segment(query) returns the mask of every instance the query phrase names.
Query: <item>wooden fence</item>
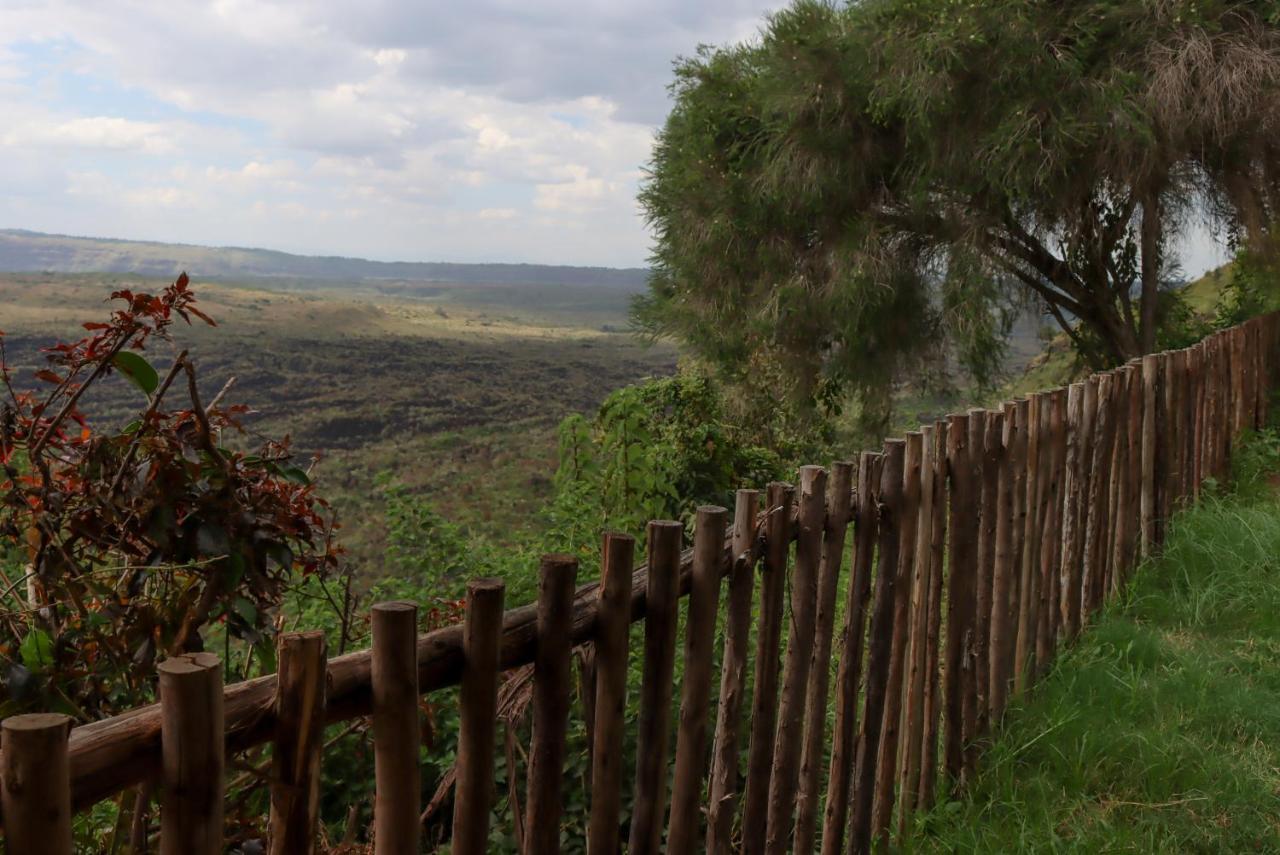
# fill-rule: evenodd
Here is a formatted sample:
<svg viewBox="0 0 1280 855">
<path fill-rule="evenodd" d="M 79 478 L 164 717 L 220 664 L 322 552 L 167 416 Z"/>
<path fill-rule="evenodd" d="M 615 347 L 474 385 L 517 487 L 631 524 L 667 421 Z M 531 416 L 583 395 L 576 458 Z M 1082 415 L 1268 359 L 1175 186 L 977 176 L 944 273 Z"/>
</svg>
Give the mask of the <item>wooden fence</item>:
<svg viewBox="0 0 1280 855">
<path fill-rule="evenodd" d="M 323 726 L 371 715 L 376 763 L 375 846 L 378 853 L 417 853 L 420 828 L 418 697 L 424 692 L 459 684 L 461 720 L 453 804 L 452 851 L 484 853 L 495 794 L 496 717 L 501 672 L 532 665 L 533 719 L 521 837 L 528 853 L 559 852 L 572 649 L 590 643 L 595 650 L 588 852 L 650 853 L 737 852 L 863 853 L 972 777 L 981 747 L 1013 698 L 1027 690 L 1143 558 L 1159 549 L 1170 513 L 1198 496 L 1207 480 L 1227 478 L 1233 443 L 1246 429 L 1262 425 L 1276 376 L 1280 320 L 1271 314 L 1184 349 L 1152 355 L 1085 381 L 985 410 L 952 415 L 851 462 L 801 468 L 798 486 L 770 484 L 762 507 L 758 490 L 739 490 L 732 527 L 722 507 L 698 510 L 691 549 L 682 550 L 683 526 L 662 520 L 649 524 L 646 565 L 633 572 L 634 540 L 606 533 L 601 581 L 575 588 L 576 562 L 562 555 L 543 559 L 538 603 L 504 611 L 504 586 L 489 579 L 470 583 L 464 624 L 418 636 L 414 605 L 392 602 L 373 607 L 373 649 L 328 660 L 322 633 L 287 634 L 280 641 L 278 674 L 223 687 L 218 657 L 194 653 L 159 665 L 159 704 L 73 729 L 61 715 L 19 715 L 0 722 L 0 806 L 9 853 L 70 853 L 72 813 L 144 780 L 160 785 L 162 853 L 221 853 L 226 756 L 271 742 L 270 852 L 307 853 L 316 846 Z M 635 776 L 624 782 L 624 710 L 638 704 Z M 628 659 L 642 657 L 640 696 L 627 698 Z M 643 650 L 629 650 L 629 625 L 644 620 Z M 679 599 L 689 599 L 682 641 L 678 627 Z M 683 656 L 683 681 L 674 686 L 676 655 Z M 624 827 L 622 804 L 628 792 L 633 806 Z M 715 649 L 723 598 L 723 646 Z M 719 660 L 719 701 L 710 703 Z"/>
</svg>

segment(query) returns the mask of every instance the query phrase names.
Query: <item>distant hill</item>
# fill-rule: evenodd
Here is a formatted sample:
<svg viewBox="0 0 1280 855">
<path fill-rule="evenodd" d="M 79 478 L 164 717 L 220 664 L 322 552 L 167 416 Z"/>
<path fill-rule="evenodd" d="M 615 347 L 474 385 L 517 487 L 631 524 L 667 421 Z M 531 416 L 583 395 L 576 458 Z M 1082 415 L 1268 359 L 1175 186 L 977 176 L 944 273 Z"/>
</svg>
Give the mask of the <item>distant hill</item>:
<svg viewBox="0 0 1280 855">
<path fill-rule="evenodd" d="M 0 272 L 117 273 L 167 277 L 185 270 L 202 279 L 281 279 L 310 281 L 431 282 L 498 285 L 543 284 L 594 286 L 636 292 L 645 286 L 648 271 L 640 268 L 581 267 L 525 264 L 470 264 L 423 262 L 382 262 L 335 256 L 304 256 L 263 249 L 204 246 L 55 235 L 21 230 L 0 230 Z"/>
</svg>

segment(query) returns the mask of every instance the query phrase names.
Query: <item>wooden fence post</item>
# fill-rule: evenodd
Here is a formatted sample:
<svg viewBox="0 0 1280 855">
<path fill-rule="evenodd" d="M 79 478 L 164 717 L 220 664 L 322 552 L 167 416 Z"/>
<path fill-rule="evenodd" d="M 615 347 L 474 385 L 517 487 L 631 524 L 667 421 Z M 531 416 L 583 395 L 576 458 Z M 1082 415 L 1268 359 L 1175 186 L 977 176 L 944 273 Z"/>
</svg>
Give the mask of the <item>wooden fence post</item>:
<svg viewBox="0 0 1280 855">
<path fill-rule="evenodd" d="M 278 685 L 276 701 L 276 727 L 272 760 L 271 811 L 269 825 L 269 851 L 274 855 L 308 855 L 316 850 L 318 823 L 321 755 L 326 697 L 327 662 L 325 637 L 322 631 L 281 634 L 278 647 Z"/>
<path fill-rule="evenodd" d="M 793 851 L 799 855 L 807 855 L 815 849 L 816 816 L 821 794 L 821 774 L 824 757 L 825 733 L 831 670 L 831 659 L 838 583 L 852 504 L 854 466 L 853 462 L 836 462 L 832 469 L 824 530 L 818 590 L 818 605 L 805 706 L 806 722 L 796 814 L 796 830 Z"/>
<path fill-rule="evenodd" d="M 559 853 L 566 737 L 572 692 L 571 628 L 578 563 L 572 555 L 545 555 L 541 560 L 537 617 L 537 648 L 534 678 L 532 742 L 528 763 L 525 833 L 526 851 L 539 855 Z"/>
<path fill-rule="evenodd" d="M 930 521 L 929 578 L 925 660 L 925 681 L 923 703 L 924 724 L 921 737 L 922 749 L 918 803 L 925 811 L 933 806 L 937 780 L 938 736 L 941 703 L 940 638 L 942 625 L 944 569 L 948 519 L 946 469 L 946 422 L 940 421 L 924 428 L 925 442 L 932 448 L 932 517 Z"/>
<path fill-rule="evenodd" d="M 37 713 L 7 717 L 0 724 L 0 750 L 3 764 L 0 768 L 0 809 L 3 813 L 4 833 L 8 851 L 12 853 L 40 853 L 44 855 L 71 855 L 73 848 L 68 738 L 72 722 L 68 716 L 49 713 Z"/>
<path fill-rule="evenodd" d="M 920 484 L 911 591 L 909 643 L 903 712 L 903 748 L 898 777 L 899 789 L 899 835 L 904 833 L 919 800 L 928 660 L 929 601 L 932 581 L 932 546 L 935 487 L 934 426 L 926 426 L 921 433 Z"/>
<path fill-rule="evenodd" d="M 898 515 L 899 533 L 893 619 L 893 628 L 883 721 L 877 763 L 876 788 L 872 822 L 873 839 L 886 840 L 890 830 L 894 805 L 900 749 L 903 743 L 903 690 L 909 653 L 910 631 L 913 622 L 910 610 L 921 487 L 921 467 L 923 436 L 920 432 L 909 432 L 905 439 L 902 498 Z"/>
<path fill-rule="evenodd" d="M 1016 430 L 1012 436 L 1014 447 L 1011 457 L 1012 475 L 1012 495 L 1010 593 L 1007 604 L 1010 614 L 1009 619 L 1008 648 L 1005 661 L 1008 670 L 1003 678 L 1007 683 L 1006 694 L 1013 689 L 1016 670 L 1016 658 L 1019 641 L 1021 600 L 1023 584 L 1025 549 L 1028 519 L 1033 512 L 1028 500 L 1029 435 L 1032 429 L 1030 399 L 1023 397 L 1014 402 L 1016 414 Z"/>
<path fill-rule="evenodd" d="M 494 754 L 496 739 L 496 712 L 505 590 L 505 585 L 501 579 L 480 579 L 468 582 L 464 626 L 463 673 L 459 696 L 460 713 L 452 835 L 452 855 L 483 855 L 488 848 L 489 818 L 494 796 Z"/>
<path fill-rule="evenodd" d="M 418 852 L 421 802 L 419 756 L 420 738 L 417 647 L 417 606 L 410 602 L 376 603 L 371 610 L 372 656 L 371 679 L 375 768 L 374 844 L 377 855 L 408 855 Z"/>
<path fill-rule="evenodd" d="M 727 514 L 726 508 L 704 505 L 698 509 L 695 524 L 692 582 L 687 615 L 684 660 L 685 669 L 681 703 L 667 848 L 668 855 L 681 855 L 696 852 L 700 819 L 699 804 L 706 775 L 706 734 L 712 676 L 715 632 Z"/>
<path fill-rule="evenodd" d="M 1111 457 L 1111 441 L 1114 430 L 1111 401 L 1112 375 L 1104 374 L 1097 377 L 1097 402 L 1093 420 L 1091 473 L 1082 579 L 1082 620 L 1093 612 L 1100 601 L 1102 566 L 1105 560 L 1105 545 L 1108 539 L 1106 526 L 1109 461 Z"/>
<path fill-rule="evenodd" d="M 832 738 L 832 749 L 824 811 L 821 855 L 838 855 L 842 852 L 850 804 L 850 787 L 857 752 L 858 704 L 862 682 L 866 618 L 878 525 L 877 496 L 880 473 L 880 455 L 864 451 L 860 456 L 854 507 L 854 538 L 844 620 L 839 642 L 840 658 L 836 681 L 836 710 Z"/>
<path fill-rule="evenodd" d="M 817 603 L 817 579 L 821 557 L 822 537 L 826 520 L 826 470 L 819 466 L 801 467 L 798 506 L 798 534 L 790 597 L 791 629 L 786 650 L 774 751 L 774 766 L 770 784 L 765 852 L 775 855 L 790 851 L 805 719 L 805 706 L 815 631 Z"/>
<path fill-rule="evenodd" d="M 1014 553 L 1015 501 L 1016 471 L 1019 465 L 1016 453 L 1020 426 L 1017 405 L 1011 402 L 1004 405 L 1001 430 L 1001 458 L 997 475 L 996 524 L 992 581 L 988 661 L 989 667 L 988 690 L 989 717 L 993 722 L 999 719 L 1007 703 L 1010 660 L 1016 628 L 1011 608 L 1014 589 L 1013 578 L 1016 571 L 1016 558 Z"/>
<path fill-rule="evenodd" d="M 667 789 L 667 769 L 675 651 L 677 635 L 680 557 L 683 526 L 676 521 L 652 521 L 648 528 L 648 592 L 646 610 L 643 672 L 637 733 L 635 794 L 628 850 L 632 855 L 657 855 L 661 846 Z"/>
<path fill-rule="evenodd" d="M 162 740 L 161 855 L 219 855 L 223 852 L 224 722 L 222 664 L 220 658 L 210 653 L 192 653 L 164 660 L 157 667 L 162 718 Z"/>
<path fill-rule="evenodd" d="M 606 533 L 603 540 L 601 578 L 599 590 L 597 632 L 595 642 L 596 684 L 594 748 L 592 754 L 591 803 L 587 847 L 589 855 L 616 855 L 619 849 L 626 694 L 627 687 L 634 538 L 624 534 Z"/>
<path fill-rule="evenodd" d="M 746 785 L 742 810 L 742 837 L 745 855 L 755 855 L 764 851 L 766 839 L 768 800 L 773 764 L 779 670 L 779 653 L 784 602 L 787 560 L 790 549 L 789 535 L 793 488 L 784 482 L 769 483 L 766 502 L 766 552 L 761 587 L 760 615 L 758 621 L 754 687 Z"/>
<path fill-rule="evenodd" d="M 736 500 L 732 552 L 734 562 L 728 588 L 720 694 L 709 797 L 706 845 L 707 852 L 724 855 L 731 851 L 731 832 L 739 788 L 739 728 L 751 624 L 751 605 L 754 586 L 755 561 L 749 558 L 754 555 L 756 527 L 760 493 L 755 490 L 738 490 Z"/>
<path fill-rule="evenodd" d="M 870 630 L 868 636 L 868 659 L 864 711 L 855 767 L 856 783 L 853 792 L 849 848 L 852 855 L 864 855 L 871 851 L 874 795 L 894 631 L 893 623 L 898 575 L 899 534 L 905 450 L 905 440 L 890 440 L 885 443 L 881 466 L 879 489 L 878 559 Z"/>
<path fill-rule="evenodd" d="M 1066 389 L 1058 389 L 1047 393 L 1047 474 L 1045 512 L 1039 561 L 1041 567 L 1036 654 L 1036 676 L 1044 674 L 1054 654 L 1058 638 L 1059 569 L 1062 552 L 1061 540 L 1063 499 L 1062 492 L 1066 450 Z"/>
<path fill-rule="evenodd" d="M 1022 549 L 1020 557 L 1020 574 L 1016 647 L 1013 666 L 1015 695 L 1021 695 L 1025 689 L 1031 660 L 1035 650 L 1035 624 L 1038 607 L 1040 524 L 1040 509 L 1042 497 L 1042 439 L 1045 433 L 1042 417 L 1044 397 L 1040 392 L 1029 396 L 1026 430 L 1027 446 L 1025 466 L 1026 478 Z"/>
<path fill-rule="evenodd" d="M 977 557 L 976 621 L 974 646 L 977 658 L 972 667 L 975 681 L 976 709 L 975 736 L 983 736 L 989 728 L 990 705 L 990 655 L 996 544 L 996 531 L 999 513 L 999 478 L 1003 449 L 1003 412 L 987 411 L 982 416 L 983 431 L 980 439 L 970 442 L 977 460 L 976 477 L 980 480 L 978 504 L 980 511 Z M 971 437 L 974 424 L 971 419 Z"/>
<path fill-rule="evenodd" d="M 1080 564 L 1082 547 L 1083 505 L 1085 478 L 1082 462 L 1085 451 L 1083 436 L 1087 429 L 1084 422 L 1084 406 L 1085 384 L 1075 383 L 1068 388 L 1065 430 L 1066 440 L 1063 479 L 1063 513 L 1061 529 L 1061 557 L 1058 606 L 1063 640 L 1072 640 L 1079 630 L 1079 596 Z"/>
<path fill-rule="evenodd" d="M 967 415 L 951 415 L 948 419 L 947 444 L 947 465 L 949 496 L 949 559 L 945 661 L 944 750 L 945 768 L 953 787 L 960 786 L 964 774 L 967 694 L 965 666 L 974 628 L 975 562 L 976 527 L 974 523 L 974 483 Z"/>
</svg>

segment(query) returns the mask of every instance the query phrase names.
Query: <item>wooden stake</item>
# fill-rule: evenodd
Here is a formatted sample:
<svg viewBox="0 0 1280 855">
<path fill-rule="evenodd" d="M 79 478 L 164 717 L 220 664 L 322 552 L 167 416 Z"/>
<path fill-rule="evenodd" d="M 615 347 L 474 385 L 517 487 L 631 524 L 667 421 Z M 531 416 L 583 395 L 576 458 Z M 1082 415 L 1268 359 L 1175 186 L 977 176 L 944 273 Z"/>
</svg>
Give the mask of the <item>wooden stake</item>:
<svg viewBox="0 0 1280 855">
<path fill-rule="evenodd" d="M 828 496 L 818 587 L 818 606 L 805 707 L 806 721 L 797 806 L 796 830 L 793 851 L 799 855 L 807 855 L 814 850 L 817 812 L 821 795 L 821 774 L 825 751 L 825 736 L 837 591 L 852 503 L 853 480 L 855 465 L 851 462 L 838 462 L 833 465 Z"/>
<path fill-rule="evenodd" d="M 949 503 L 949 592 L 947 600 L 947 625 L 944 673 L 945 677 L 944 744 L 945 769 L 953 788 L 961 786 L 965 768 L 966 718 L 968 699 L 966 665 L 972 645 L 976 584 L 975 550 L 976 538 L 974 484 L 971 450 L 969 446 L 968 415 L 950 415 L 948 419 L 947 444 Z"/>
<path fill-rule="evenodd" d="M 162 718 L 163 766 L 161 808 L 161 855 L 220 855 L 223 851 L 224 727 L 222 665 L 220 658 L 210 653 L 192 653 L 164 660 L 157 667 Z"/>
<path fill-rule="evenodd" d="M 861 689 L 866 616 L 870 590 L 875 546 L 878 530 L 877 494 L 880 477 L 880 455 L 864 451 L 860 458 L 854 508 L 854 538 L 844 622 L 839 641 L 840 658 L 836 683 L 836 709 L 826 797 L 821 852 L 825 855 L 838 855 L 842 852 L 850 803 L 850 786 L 857 749 L 856 736 L 858 725 L 857 706 Z"/>
<path fill-rule="evenodd" d="M 747 778 L 742 813 L 742 839 L 745 855 L 756 855 L 765 849 L 770 781 L 772 772 L 777 706 L 780 649 L 793 489 L 790 485 L 774 481 L 768 486 L 765 529 L 766 541 L 757 642 Z"/>
<path fill-rule="evenodd" d="M 1085 383 L 1074 383 L 1067 389 L 1066 444 L 1063 477 L 1063 494 L 1064 500 L 1061 533 L 1062 546 L 1059 589 L 1059 608 L 1062 636 L 1066 640 L 1074 639 L 1079 629 L 1080 610 L 1079 605 L 1080 566 L 1083 544 L 1081 532 L 1084 521 L 1083 499 L 1086 480 L 1082 462 L 1085 451 L 1083 437 L 1087 430 L 1084 413 Z"/>
<path fill-rule="evenodd" d="M 9 853 L 40 853 L 44 855 L 71 855 L 73 848 L 68 736 L 73 722 L 68 716 L 49 713 L 14 715 L 0 721 L 0 809 L 3 813 L 5 839 Z"/>
<path fill-rule="evenodd" d="M 878 561 L 868 645 L 867 679 L 861 737 L 859 741 L 855 768 L 857 780 L 853 791 L 849 849 L 852 855 L 864 855 L 872 850 L 872 813 L 880 745 L 894 631 L 893 622 L 898 574 L 899 533 L 903 483 L 905 440 L 890 440 L 885 443 L 879 485 Z"/>
<path fill-rule="evenodd" d="M 911 592 L 921 487 L 920 463 L 922 455 L 923 438 L 920 432 L 911 432 L 907 434 L 904 458 L 902 500 L 898 514 L 899 526 L 898 560 L 896 574 L 892 637 L 888 678 L 886 684 L 884 716 L 877 763 L 876 788 L 872 825 L 873 839 L 884 841 L 888 838 L 895 801 L 894 789 L 902 739 L 903 694 L 912 620 L 910 613 Z"/>
<path fill-rule="evenodd" d="M 373 660 L 372 677 L 375 772 L 374 844 L 377 855 L 406 855 L 418 852 L 420 799 L 419 747 L 420 743 L 419 701 L 417 675 L 417 607 L 411 602 L 387 602 L 374 605 L 371 614 Z"/>
<path fill-rule="evenodd" d="M 494 753 L 496 738 L 496 705 L 500 666 L 500 641 L 502 632 L 505 585 L 500 579 L 482 579 L 468 582 L 464 637 L 464 673 L 459 697 L 461 715 L 458 742 L 452 838 L 453 855 L 483 855 L 488 848 L 489 821 L 494 795 Z"/>
<path fill-rule="evenodd" d="M 656 855 L 661 847 L 667 790 L 670 720 L 678 614 L 680 556 L 683 526 L 677 521 L 653 521 L 648 526 L 649 560 L 649 595 L 645 626 L 644 662 L 637 733 L 635 795 L 628 851 L 637 855 Z"/>
<path fill-rule="evenodd" d="M 1035 648 L 1035 622 L 1037 614 L 1039 581 L 1040 507 L 1042 496 L 1042 439 L 1044 432 L 1042 421 L 1043 394 L 1037 393 L 1030 396 L 1026 428 L 1027 446 L 1025 466 L 1026 478 L 1022 550 L 1020 558 L 1020 573 L 1017 633 L 1014 661 L 1014 690 L 1016 696 L 1024 693 Z"/>
<path fill-rule="evenodd" d="M 560 851 L 560 821 L 563 809 L 562 794 L 568 720 L 572 695 L 572 671 L 570 625 L 579 562 L 572 555 L 544 555 L 540 567 L 537 628 L 538 644 L 535 665 L 532 710 L 532 742 L 528 763 L 525 833 L 526 852 L 538 855 L 553 855 Z"/>
<path fill-rule="evenodd" d="M 1091 442 L 1092 448 L 1091 474 L 1087 507 L 1087 521 L 1082 578 L 1082 620 L 1093 612 L 1100 601 L 1107 538 L 1106 521 L 1113 424 L 1111 400 L 1112 375 L 1104 374 L 1097 377 L 1097 393 Z"/>
<path fill-rule="evenodd" d="M 924 722 L 921 739 L 922 750 L 918 805 L 926 811 L 933 806 L 937 779 L 938 740 L 937 736 L 942 703 L 940 679 L 940 640 L 943 604 L 944 560 L 947 537 L 946 422 L 941 421 L 924 429 L 925 441 L 932 449 L 932 518 L 930 522 L 929 577 L 924 700 Z"/>
<path fill-rule="evenodd" d="M 276 731 L 272 761 L 272 782 L 270 798 L 269 851 L 274 855 L 307 855 L 316 851 L 318 823 L 321 755 L 326 697 L 326 643 L 323 631 L 281 634 L 278 645 L 279 680 L 276 702 Z"/>
<path fill-rule="evenodd" d="M 791 845 L 805 717 L 805 704 L 815 631 L 817 600 L 817 580 L 826 515 L 826 470 L 817 466 L 804 466 L 800 471 L 799 526 L 790 597 L 791 625 L 786 654 L 774 752 L 774 761 L 769 793 L 766 852 L 777 855 L 790 850 Z"/>
<path fill-rule="evenodd" d="M 977 658 L 972 667 L 975 682 L 976 712 L 975 737 L 985 735 L 989 727 L 990 697 L 990 656 L 997 525 L 999 512 L 999 477 L 1003 448 L 1003 413 L 999 411 L 984 412 L 983 422 L 984 428 L 980 440 L 976 438 L 970 443 L 980 458 L 976 473 L 980 484 L 979 509 L 979 532 L 977 548 L 977 579 L 975 641 L 974 650 Z M 971 434 L 975 423 L 971 417 Z"/>
<path fill-rule="evenodd" d="M 1014 545 L 1016 470 L 1020 467 L 1016 456 L 1021 426 L 1018 422 L 1018 406 L 1012 402 L 1004 405 L 1001 429 L 1001 455 L 997 475 L 996 524 L 992 581 L 988 662 L 989 666 L 988 693 L 989 718 L 994 722 L 999 720 L 1007 703 L 1009 676 L 1011 672 L 1011 655 L 1016 628 L 1012 620 L 1013 580 L 1016 569 Z"/>
<path fill-rule="evenodd" d="M 595 644 L 596 684 L 594 748 L 592 753 L 591 806 L 588 836 L 588 854 L 593 855 L 616 855 L 619 849 L 626 695 L 627 687 L 633 556 L 635 548 L 635 540 L 626 534 L 608 533 L 604 535 L 597 633 Z"/>
<path fill-rule="evenodd" d="M 748 558 L 753 555 L 760 492 L 755 490 L 738 490 L 736 498 L 732 553 L 734 563 L 729 583 L 720 694 L 709 795 L 706 850 L 717 855 L 728 855 L 732 850 L 731 832 L 739 788 L 739 728 L 751 624 L 751 603 L 754 584 L 755 561 Z"/>
<path fill-rule="evenodd" d="M 706 774 L 706 736 L 712 675 L 715 632 L 727 514 L 723 507 L 705 506 L 697 510 L 694 539 L 694 569 L 687 616 L 684 655 L 685 672 L 682 693 L 669 831 L 666 851 L 671 855 L 696 852 L 701 817 L 699 803 Z"/>
<path fill-rule="evenodd" d="M 899 768 L 899 835 L 905 834 L 911 817 L 919 801 L 919 795 L 928 661 L 929 599 L 932 577 L 932 529 L 935 493 L 934 426 L 927 426 L 921 433 L 920 487 L 911 586 L 909 645 L 903 714 L 902 761 Z"/>
</svg>

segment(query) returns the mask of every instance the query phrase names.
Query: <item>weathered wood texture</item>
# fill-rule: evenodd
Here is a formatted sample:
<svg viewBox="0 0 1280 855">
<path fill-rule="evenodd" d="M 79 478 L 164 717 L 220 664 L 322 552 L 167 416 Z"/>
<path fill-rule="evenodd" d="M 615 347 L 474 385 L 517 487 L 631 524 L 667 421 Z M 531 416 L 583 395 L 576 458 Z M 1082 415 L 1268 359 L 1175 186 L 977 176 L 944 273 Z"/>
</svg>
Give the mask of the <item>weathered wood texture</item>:
<svg viewBox="0 0 1280 855">
<path fill-rule="evenodd" d="M 787 484 L 776 482 L 769 485 L 766 500 L 766 551 L 761 586 L 761 602 L 757 636 L 754 688 L 746 785 L 742 811 L 742 836 L 744 851 L 748 855 L 764 852 L 768 817 L 768 799 L 773 763 L 779 671 L 786 574 L 789 550 L 793 488 Z"/>
<path fill-rule="evenodd" d="M 3 814 L 7 849 L 13 853 L 47 853 L 51 855 L 72 855 L 72 820 L 68 740 L 72 719 L 62 714 L 36 713 L 9 717 L 0 722 L 0 749 L 4 750 L 0 764 L 0 810 Z"/>
<path fill-rule="evenodd" d="M 530 853 L 552 855 L 560 851 L 560 821 L 562 813 L 562 785 L 572 688 L 571 642 L 569 628 L 578 568 L 577 560 L 573 556 L 553 554 L 544 556 L 540 564 L 537 625 L 538 644 L 534 667 L 534 685 L 532 707 L 532 743 L 529 755 L 526 797 L 525 850 Z"/>
<path fill-rule="evenodd" d="M 751 607 L 755 572 L 754 545 L 760 494 L 755 490 L 738 490 L 736 497 L 732 552 L 733 558 L 729 582 L 722 669 L 708 809 L 706 851 L 723 855 L 732 851 L 732 826 L 738 800 L 740 777 L 739 769 L 740 725 L 751 625 Z"/>
<path fill-rule="evenodd" d="M 881 461 L 880 454 L 864 452 L 860 457 L 853 513 L 854 531 L 852 565 L 845 607 L 845 619 L 839 639 L 840 657 L 836 680 L 835 717 L 825 805 L 821 852 L 825 855 L 838 855 L 843 849 L 850 805 L 850 790 L 857 750 L 858 706 L 862 685 L 865 630 L 879 520 L 878 501 Z"/>
<path fill-rule="evenodd" d="M 849 837 L 849 851 L 858 855 L 871 851 L 873 835 L 873 810 L 881 739 L 890 673 L 894 627 L 895 604 L 899 582 L 899 552 L 905 448 L 905 440 L 886 441 L 882 459 L 878 494 L 879 508 L 877 562 L 870 627 L 867 644 L 866 690 L 860 738 L 858 743 Z"/>
<path fill-rule="evenodd" d="M 460 693 L 460 725 L 458 741 L 452 834 L 452 852 L 456 855 L 481 855 L 488 850 L 489 819 L 494 796 L 494 752 L 496 737 L 496 709 L 500 659 L 499 654 L 505 586 L 500 579 L 484 579 L 468 583 L 464 636 L 465 667 Z"/>
<path fill-rule="evenodd" d="M 679 587 L 678 577 L 683 526 L 676 521 L 658 521 L 649 523 L 649 599 L 645 625 L 643 670 L 637 733 L 635 789 L 628 852 L 638 855 L 656 855 L 661 847 L 667 792 L 667 769 L 675 652 L 677 637 Z"/>
<path fill-rule="evenodd" d="M 592 755 L 591 802 L 588 832 L 588 852 L 592 855 L 616 855 L 619 849 L 624 757 L 625 713 L 629 651 L 630 604 L 632 589 L 632 570 L 635 540 L 626 534 L 608 533 L 603 537 L 601 582 L 598 592 L 598 633 L 595 644 L 596 685 L 594 743 Z"/>
<path fill-rule="evenodd" d="M 326 692 L 326 641 L 322 631 L 283 634 L 278 645 L 279 681 L 275 710 L 276 732 L 272 757 L 270 798 L 269 851 L 274 855 L 308 855 L 316 850 L 319 815 L 320 771 Z"/>
<path fill-rule="evenodd" d="M 809 678 L 805 704 L 805 730 L 796 813 L 795 835 L 792 852 L 807 855 L 814 850 L 818 807 L 822 796 L 821 773 L 825 758 L 826 733 L 832 650 L 839 580 L 853 497 L 852 493 L 855 465 L 851 462 L 838 462 L 833 465 L 830 479 L 823 535 L 814 641 L 811 654 Z"/>
<path fill-rule="evenodd" d="M 211 653 L 192 653 L 162 661 L 157 667 L 163 722 L 162 729 L 163 767 L 161 805 L 161 855 L 220 855 L 223 851 L 223 776 L 225 764 L 223 740 L 224 731 L 222 661 Z"/>
<path fill-rule="evenodd" d="M 699 805 L 706 774 L 706 737 L 713 666 L 713 650 L 720 583 L 719 565 L 727 518 L 726 508 L 705 506 L 698 509 L 695 524 L 693 585 L 689 598 L 683 663 L 685 668 L 677 743 L 671 811 L 666 852 L 670 855 L 684 855 L 696 852 L 701 815 Z"/>
</svg>

